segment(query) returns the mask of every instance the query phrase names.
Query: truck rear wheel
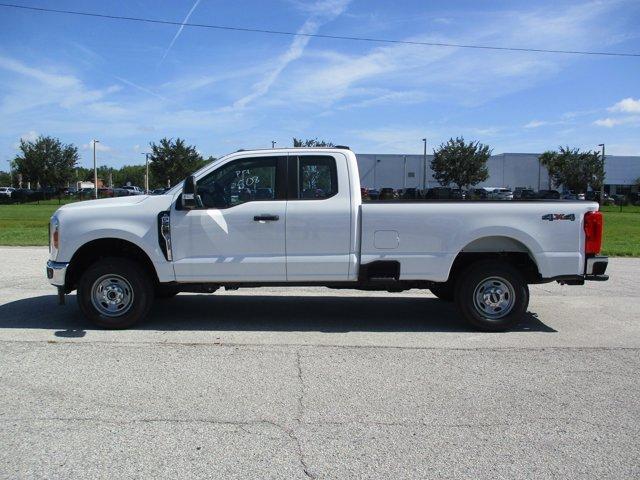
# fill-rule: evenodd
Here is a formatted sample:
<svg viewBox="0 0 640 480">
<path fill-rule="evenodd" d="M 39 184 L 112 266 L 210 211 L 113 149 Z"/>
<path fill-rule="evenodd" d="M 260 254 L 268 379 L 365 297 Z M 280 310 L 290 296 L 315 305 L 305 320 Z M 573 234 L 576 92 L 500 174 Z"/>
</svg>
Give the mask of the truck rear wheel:
<svg viewBox="0 0 640 480">
<path fill-rule="evenodd" d="M 483 331 L 502 331 L 511 327 L 521 319 L 527 310 L 529 299 L 529 292 L 527 283 L 518 270 L 507 262 L 492 260 L 485 260 L 474 263 L 460 275 L 455 293 L 455 302 L 462 316 L 473 326 Z"/>
<path fill-rule="evenodd" d="M 93 264 L 83 273 L 78 284 L 77 295 L 78 304 L 83 314 L 94 323 L 102 327 L 114 329 L 120 329 L 129 327 L 142 320 L 147 316 L 152 305 L 154 297 L 153 283 L 143 268 L 133 261 L 121 258 L 104 258 Z"/>
</svg>

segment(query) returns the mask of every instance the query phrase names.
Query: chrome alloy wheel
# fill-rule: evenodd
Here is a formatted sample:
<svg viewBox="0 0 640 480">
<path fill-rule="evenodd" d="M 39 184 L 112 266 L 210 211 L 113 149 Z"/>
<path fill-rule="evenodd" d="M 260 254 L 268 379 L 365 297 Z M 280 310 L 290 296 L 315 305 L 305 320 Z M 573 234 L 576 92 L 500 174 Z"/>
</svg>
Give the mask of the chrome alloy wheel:
<svg viewBox="0 0 640 480">
<path fill-rule="evenodd" d="M 478 313 L 484 317 L 491 320 L 497 320 L 509 314 L 515 305 L 515 292 L 513 287 L 510 282 L 500 277 L 490 277 L 479 283 L 474 292 L 474 306 Z"/>
<path fill-rule="evenodd" d="M 92 287 L 91 300 L 93 305 L 100 314 L 109 317 L 115 317 L 122 316 L 130 310 L 133 304 L 134 296 L 133 290 L 129 282 L 124 278 L 118 275 L 112 274 L 108 274 L 102 276 L 95 281 Z"/>
</svg>

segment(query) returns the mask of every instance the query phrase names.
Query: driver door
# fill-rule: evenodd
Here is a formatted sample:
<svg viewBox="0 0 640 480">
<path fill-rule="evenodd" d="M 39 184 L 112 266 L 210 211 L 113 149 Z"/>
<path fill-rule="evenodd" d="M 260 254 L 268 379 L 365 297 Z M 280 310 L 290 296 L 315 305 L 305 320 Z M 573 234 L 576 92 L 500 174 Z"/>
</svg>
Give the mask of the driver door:
<svg viewBox="0 0 640 480">
<path fill-rule="evenodd" d="M 198 194 L 203 207 L 192 210 L 179 210 L 179 201 L 171 214 L 171 226 L 176 280 L 184 282 L 243 282 L 286 281 L 285 229 L 286 201 L 286 157 L 272 156 L 233 159 L 198 180 Z"/>
</svg>

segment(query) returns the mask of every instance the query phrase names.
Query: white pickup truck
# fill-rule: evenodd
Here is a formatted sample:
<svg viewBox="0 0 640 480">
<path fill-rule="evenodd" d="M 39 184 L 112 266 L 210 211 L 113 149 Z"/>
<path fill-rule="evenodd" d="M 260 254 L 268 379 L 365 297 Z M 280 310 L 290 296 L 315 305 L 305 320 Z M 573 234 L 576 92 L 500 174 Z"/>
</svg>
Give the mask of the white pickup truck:
<svg viewBox="0 0 640 480">
<path fill-rule="evenodd" d="M 576 286 L 587 280 L 606 280 L 607 258 L 600 255 L 603 222 L 597 203 L 581 201 L 389 201 L 362 202 L 357 161 L 354 153 L 345 147 L 239 151 L 212 162 L 164 194 L 84 201 L 64 206 L 52 216 L 50 224 L 50 259 L 47 264 L 47 277 L 58 290 L 62 304 L 65 294 L 77 289 L 77 301 L 85 316 L 102 327 L 125 328 L 147 317 L 155 297 L 170 297 L 180 292 L 212 292 L 221 287 L 228 289 L 264 286 L 319 286 L 396 292 L 408 289 L 429 289 L 442 300 L 455 301 L 461 315 L 475 327 L 484 330 L 507 330 L 528 310 L 529 284 L 555 281 Z"/>
</svg>

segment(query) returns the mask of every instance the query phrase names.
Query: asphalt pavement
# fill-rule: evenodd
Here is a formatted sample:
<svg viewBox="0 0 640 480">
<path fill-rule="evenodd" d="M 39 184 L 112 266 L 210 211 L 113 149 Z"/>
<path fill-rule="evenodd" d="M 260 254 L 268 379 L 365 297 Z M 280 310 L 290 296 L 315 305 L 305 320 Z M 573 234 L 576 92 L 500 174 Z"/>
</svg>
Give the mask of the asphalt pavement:
<svg viewBox="0 0 640 480">
<path fill-rule="evenodd" d="M 528 316 L 509 333 L 478 333 L 459 320 L 454 306 L 416 289 L 400 294 L 314 288 L 262 288 L 202 295 L 186 294 L 157 302 L 147 323 L 123 332 L 97 329 L 83 319 L 71 294 L 63 307 L 43 275 L 47 249 L 0 247 L 0 477 L 5 478 L 471 478 L 640 478 L 640 259 L 611 259 L 610 281 L 570 287 L 551 284 L 532 287 Z"/>
</svg>

